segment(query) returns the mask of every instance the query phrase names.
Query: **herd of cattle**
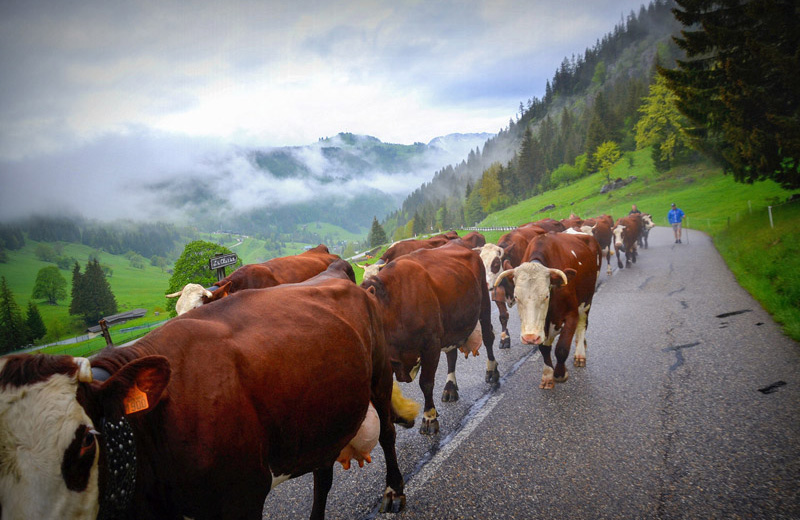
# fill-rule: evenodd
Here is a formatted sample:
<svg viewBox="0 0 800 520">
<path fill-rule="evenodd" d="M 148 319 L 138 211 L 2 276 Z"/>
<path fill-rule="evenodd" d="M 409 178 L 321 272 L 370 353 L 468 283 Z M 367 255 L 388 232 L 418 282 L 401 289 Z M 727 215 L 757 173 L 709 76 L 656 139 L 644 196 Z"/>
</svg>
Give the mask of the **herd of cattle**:
<svg viewBox="0 0 800 520">
<path fill-rule="evenodd" d="M 369 462 L 372 449 L 380 442 L 386 461 L 386 485 L 379 510 L 397 512 L 405 506 L 404 485 L 395 450 L 395 424 L 412 427 L 419 405 L 403 396 L 396 381 L 410 383 L 418 376 L 424 400 L 420 432 L 438 434 L 439 422 L 433 398 L 434 378 L 442 351 L 449 363 L 442 401 L 459 399 L 455 370 L 458 353 L 477 355 L 482 342 L 487 354 L 486 383 L 497 386 L 500 375 L 494 353 L 491 301 L 498 306 L 501 328 L 500 348 L 509 348 L 508 308 L 517 304 L 521 326 L 520 342 L 540 348 L 544 364 L 541 389 L 567 380 L 566 361 L 574 338 L 576 345 L 574 366 L 585 366 L 588 318 L 603 254 L 609 264 L 615 247 L 620 268 L 622 251 L 629 266 L 653 224 L 648 215 L 634 214 L 614 221 L 608 214 L 592 219 L 542 220 L 518 227 L 491 244 L 477 231 L 461 237 L 454 231 L 428 239 L 397 242 L 373 265 L 363 265 L 363 282 L 357 286 L 353 267 L 321 245 L 305 253 L 242 267 L 209 288 L 190 284 L 174 295 L 179 316 L 126 348 L 107 348 L 91 358 L 21 354 L 0 357 L 0 515 L 4 519 L 84 519 L 131 518 L 154 519 L 259 518 L 269 490 L 284 480 L 314 472 L 312 519 L 323 518 L 335 463 Z M 556 336 L 555 366 L 550 354 Z"/>
</svg>

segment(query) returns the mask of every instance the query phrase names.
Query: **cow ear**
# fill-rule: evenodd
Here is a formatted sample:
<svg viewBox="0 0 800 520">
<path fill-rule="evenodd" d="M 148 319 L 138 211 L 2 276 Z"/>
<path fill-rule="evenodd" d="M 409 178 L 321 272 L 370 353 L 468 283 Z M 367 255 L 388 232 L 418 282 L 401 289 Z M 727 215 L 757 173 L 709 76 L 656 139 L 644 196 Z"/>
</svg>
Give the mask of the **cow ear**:
<svg viewBox="0 0 800 520">
<path fill-rule="evenodd" d="M 376 289 L 374 285 L 372 285 L 366 288 L 366 292 L 374 296 L 376 295 Z"/>
<path fill-rule="evenodd" d="M 210 297 L 203 297 L 204 303 L 209 303 L 220 299 L 230 294 L 230 290 L 232 285 L 232 281 L 227 281 L 212 292 Z"/>
<path fill-rule="evenodd" d="M 111 406 L 115 411 L 119 410 L 121 415 L 127 415 L 151 411 L 164 396 L 164 392 L 171 376 L 171 368 L 166 356 L 147 356 L 130 362 L 125 365 L 103 384 L 101 390 L 104 403 Z"/>
<path fill-rule="evenodd" d="M 506 259 L 506 260 L 503 261 L 503 270 L 509 270 L 513 269 L 513 267 L 510 262 L 510 261 Z"/>
</svg>

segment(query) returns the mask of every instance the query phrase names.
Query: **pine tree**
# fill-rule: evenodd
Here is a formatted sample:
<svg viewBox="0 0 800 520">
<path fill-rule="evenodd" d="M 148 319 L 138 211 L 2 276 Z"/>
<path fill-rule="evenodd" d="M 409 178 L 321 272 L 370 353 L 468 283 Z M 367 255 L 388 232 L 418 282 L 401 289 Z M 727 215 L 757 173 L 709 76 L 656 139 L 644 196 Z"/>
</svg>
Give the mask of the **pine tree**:
<svg viewBox="0 0 800 520">
<path fill-rule="evenodd" d="M 28 336 L 26 340 L 30 343 L 45 336 L 47 332 L 47 330 L 37 306 L 31 301 L 29 301 L 25 321 Z"/>
<path fill-rule="evenodd" d="M 7 283 L 6 279 L 3 275 L 0 279 L 0 353 L 4 354 L 16 350 L 26 344 L 27 335 L 23 318 L 20 310 Z"/>
<path fill-rule="evenodd" d="M 96 324 L 102 317 L 117 313 L 117 304 L 108 282 L 98 260 L 94 259 L 88 262 L 84 272 L 79 279 L 77 300 L 81 304 L 76 310 L 75 314 L 81 314 L 86 324 Z M 74 308 L 71 304 L 70 313 Z"/>
<path fill-rule="evenodd" d="M 81 272 L 80 266 L 76 260 L 72 272 L 71 301 L 69 311 L 69 315 L 77 315 L 81 314 L 84 305 L 83 300 L 83 295 L 82 286 L 83 276 Z"/>
<path fill-rule="evenodd" d="M 425 231 L 425 224 L 423 218 L 416 211 L 412 220 L 413 224 L 412 225 L 412 235 L 417 236 Z"/>
<path fill-rule="evenodd" d="M 369 233 L 369 239 L 370 247 L 375 247 L 387 243 L 388 241 L 386 234 L 384 230 L 374 215 L 370 232 Z"/>
<path fill-rule="evenodd" d="M 688 59 L 678 61 L 678 68 L 674 70 L 658 69 L 678 98 L 678 108 L 696 125 L 689 130 L 693 146 L 721 163 L 726 173 L 732 173 L 736 181 L 752 183 L 757 180 L 772 179 L 788 189 L 800 187 L 800 90 L 797 86 L 800 67 L 800 11 L 795 0 L 767 0 L 744 2 L 733 1 L 675 0 L 680 8 L 673 9 L 676 19 L 684 25 L 681 38 L 675 38 L 676 43 L 685 51 Z"/>
</svg>

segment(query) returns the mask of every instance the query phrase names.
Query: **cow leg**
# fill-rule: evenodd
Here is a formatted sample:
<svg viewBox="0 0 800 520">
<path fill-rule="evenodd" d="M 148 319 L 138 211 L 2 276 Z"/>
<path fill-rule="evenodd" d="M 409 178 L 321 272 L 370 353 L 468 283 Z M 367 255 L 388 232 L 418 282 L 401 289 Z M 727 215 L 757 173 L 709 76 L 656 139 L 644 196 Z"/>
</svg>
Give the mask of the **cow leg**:
<svg viewBox="0 0 800 520">
<path fill-rule="evenodd" d="M 333 464 L 313 471 L 314 479 L 314 496 L 312 509 L 310 517 L 311 520 L 323 520 L 325 515 L 325 509 L 328 495 L 332 486 L 333 478 Z"/>
<path fill-rule="evenodd" d="M 456 379 L 455 370 L 459 349 L 453 348 L 446 352 L 446 356 L 448 368 L 447 375 L 447 381 L 443 390 L 442 399 L 443 402 L 456 402 L 459 398 L 458 391 L 458 387 Z"/>
<path fill-rule="evenodd" d="M 439 430 L 438 414 L 433 403 L 432 393 L 433 393 L 435 374 L 437 370 L 441 349 L 436 345 L 423 354 L 421 362 L 420 383 L 420 387 L 424 397 L 424 410 L 420 429 L 420 433 L 426 435 L 437 434 Z"/>
<path fill-rule="evenodd" d="M 588 314 L 590 306 L 583 303 L 581 303 L 578 309 L 578 322 L 576 327 L 575 336 L 576 351 L 574 358 L 574 367 L 586 367 L 586 350 L 587 346 L 586 337 L 586 332 L 588 324 Z"/>
<path fill-rule="evenodd" d="M 501 326 L 501 339 L 499 347 L 501 349 L 505 349 L 510 348 L 510 337 L 507 326 L 509 318 L 509 313 L 505 302 L 496 301 L 497 306 L 499 315 L 499 319 Z"/>
<path fill-rule="evenodd" d="M 610 276 L 612 275 L 612 269 L 610 261 L 611 261 L 611 251 L 610 247 L 606 249 L 607 269 L 607 275 Z"/>
<path fill-rule="evenodd" d="M 566 361 L 569 355 L 571 345 L 577 325 L 578 317 L 577 312 L 566 318 L 565 323 L 559 335 L 555 350 L 556 364 L 554 368 L 553 379 L 558 383 L 562 383 L 567 381 L 569 376 L 566 366 Z"/>
<path fill-rule="evenodd" d="M 495 359 L 493 347 L 495 336 L 492 326 L 491 319 L 491 305 L 488 292 L 482 293 L 482 300 L 479 318 L 483 343 L 487 353 L 487 368 L 485 381 L 495 386 L 499 384 L 500 377 L 497 363 Z M 510 347 L 510 338 L 507 330 L 508 312 L 504 302 L 497 302 L 498 306 L 498 310 L 505 310 L 505 322 L 503 322 L 501 316 L 501 324 L 505 331 L 501 333 L 501 343 L 500 348 L 504 348 L 503 345 L 502 334 L 505 333 L 508 344 L 506 348 Z M 502 303 L 502 309 L 499 305 Z"/>
<path fill-rule="evenodd" d="M 623 269 L 624 266 L 623 265 L 621 252 L 619 248 L 617 250 L 617 259 L 618 267 L 619 269 Z M 626 262 L 627 260 L 627 251 L 626 254 Z"/>
<path fill-rule="evenodd" d="M 386 488 L 383 495 L 380 507 L 380 512 L 397 513 L 405 507 L 404 483 L 402 475 L 399 469 L 396 452 L 396 431 L 392 421 L 391 404 L 391 372 L 389 372 L 388 397 L 384 391 L 380 398 L 376 398 L 374 393 L 372 401 L 380 420 L 380 427 L 379 442 L 384 454 L 386 465 Z"/>
<path fill-rule="evenodd" d="M 554 389 L 553 368 L 551 354 L 552 346 L 542 343 L 539 347 L 543 362 L 544 363 L 542 379 L 540 385 L 541 389 Z"/>
</svg>

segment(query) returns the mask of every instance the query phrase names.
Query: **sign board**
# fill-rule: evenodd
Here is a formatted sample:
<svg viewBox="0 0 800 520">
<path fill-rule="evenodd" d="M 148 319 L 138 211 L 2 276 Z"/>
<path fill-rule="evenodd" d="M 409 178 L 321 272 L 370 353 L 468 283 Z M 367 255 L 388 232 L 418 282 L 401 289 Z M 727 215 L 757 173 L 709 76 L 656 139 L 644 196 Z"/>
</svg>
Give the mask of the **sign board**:
<svg viewBox="0 0 800 520">
<path fill-rule="evenodd" d="M 234 253 L 230 254 L 222 254 L 216 255 L 209 259 L 209 265 L 210 269 L 220 269 L 225 267 L 236 263 L 238 259 L 237 255 Z"/>
</svg>

